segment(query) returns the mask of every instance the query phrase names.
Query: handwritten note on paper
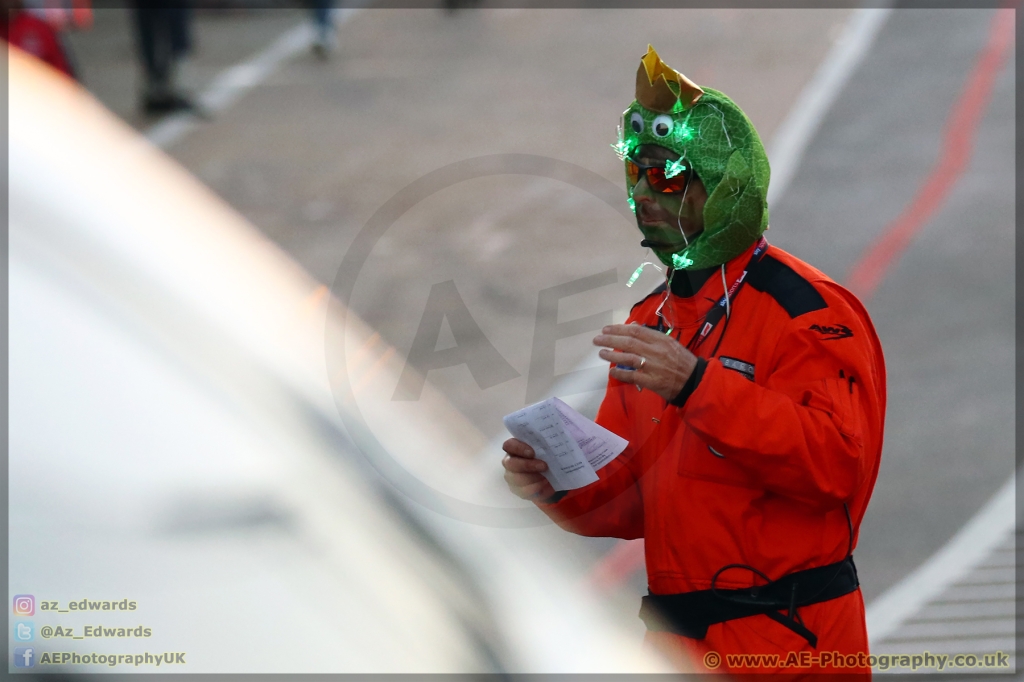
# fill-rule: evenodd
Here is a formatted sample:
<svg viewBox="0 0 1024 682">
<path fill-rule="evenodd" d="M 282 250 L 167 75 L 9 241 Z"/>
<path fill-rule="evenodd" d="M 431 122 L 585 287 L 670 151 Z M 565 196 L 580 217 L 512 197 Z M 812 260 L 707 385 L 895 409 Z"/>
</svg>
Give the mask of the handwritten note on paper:
<svg viewBox="0 0 1024 682">
<path fill-rule="evenodd" d="M 580 414 L 557 398 L 551 398 L 508 415 L 504 419 L 505 426 L 514 437 L 529 444 L 540 458 L 547 463 L 549 468 L 544 474 L 556 491 L 569 490 L 582 487 L 598 480 L 596 472 L 624 450 L 628 442 Z"/>
</svg>

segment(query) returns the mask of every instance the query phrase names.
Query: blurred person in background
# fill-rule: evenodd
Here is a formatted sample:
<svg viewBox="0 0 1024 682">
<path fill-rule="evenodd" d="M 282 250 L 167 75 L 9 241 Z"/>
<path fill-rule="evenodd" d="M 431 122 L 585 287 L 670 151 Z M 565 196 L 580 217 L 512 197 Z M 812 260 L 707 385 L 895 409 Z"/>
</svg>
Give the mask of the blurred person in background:
<svg viewBox="0 0 1024 682">
<path fill-rule="evenodd" d="M 162 0 L 158 1 L 136 0 L 132 4 L 137 49 L 144 69 L 144 84 L 141 99 L 141 108 L 145 114 L 153 115 L 183 110 L 201 113 L 193 101 L 180 90 L 177 81 L 181 61 L 192 48 L 192 11 L 188 0 Z"/>
<path fill-rule="evenodd" d="M 48 3 L 17 0 L 1 0 L 0 7 L 4 10 L 0 19 L 0 35 L 11 44 L 34 56 L 71 78 L 79 80 L 80 76 L 67 41 L 64 37 L 64 31 L 70 28 L 85 29 L 91 27 L 92 17 L 90 4 L 81 0 L 65 3 Z"/>
<path fill-rule="evenodd" d="M 461 9 L 467 9 L 477 7 L 481 4 L 481 0 L 445 0 L 444 5 L 446 10 L 450 15 Z"/>
<path fill-rule="evenodd" d="M 626 165 L 627 188 L 643 241 L 667 267 L 667 281 L 633 308 L 625 325 L 611 325 L 593 340 L 603 359 L 613 364 L 597 422 L 630 442 L 624 453 L 598 472 L 599 481 L 579 489 L 557 493 L 541 472 L 548 468 L 527 444 L 513 438 L 505 442 L 505 478 L 513 493 L 533 501 L 563 528 L 582 535 L 644 540 L 649 589 L 640 613 L 648 628 L 646 641 L 682 666 L 693 660 L 699 669 L 736 673 L 836 674 L 870 675 L 864 606 L 852 554 L 880 464 L 885 406 L 885 368 L 880 344 L 864 305 L 825 274 L 765 241 L 769 163 L 755 128 L 739 107 L 721 92 L 699 87 L 669 66 L 650 47 L 637 72 L 636 99 L 624 113 L 615 149 Z M 758 661 L 735 657 L 744 655 L 768 655 Z"/>
<path fill-rule="evenodd" d="M 327 59 L 337 46 L 337 39 L 333 22 L 334 0 L 312 0 L 312 9 L 315 34 L 312 49 L 314 54 L 321 59 Z"/>
</svg>

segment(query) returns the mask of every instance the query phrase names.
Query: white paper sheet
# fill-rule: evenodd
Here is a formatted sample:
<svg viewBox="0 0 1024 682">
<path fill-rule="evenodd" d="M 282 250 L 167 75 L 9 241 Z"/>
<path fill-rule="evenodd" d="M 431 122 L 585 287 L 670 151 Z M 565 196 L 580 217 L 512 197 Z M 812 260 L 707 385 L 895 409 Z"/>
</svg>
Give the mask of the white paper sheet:
<svg viewBox="0 0 1024 682">
<path fill-rule="evenodd" d="M 544 474 L 555 490 L 570 490 L 582 487 L 598 480 L 597 471 L 611 461 L 624 450 L 628 442 L 580 414 L 557 398 L 550 398 L 503 417 L 505 426 L 514 437 L 530 445 L 540 459 L 546 462 L 549 468 Z"/>
</svg>

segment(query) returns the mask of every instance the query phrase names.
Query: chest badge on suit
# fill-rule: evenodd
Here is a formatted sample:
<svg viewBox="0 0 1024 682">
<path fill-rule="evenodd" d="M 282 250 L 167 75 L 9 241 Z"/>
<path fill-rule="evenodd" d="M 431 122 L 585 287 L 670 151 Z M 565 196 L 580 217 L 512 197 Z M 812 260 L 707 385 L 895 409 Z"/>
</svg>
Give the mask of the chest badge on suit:
<svg viewBox="0 0 1024 682">
<path fill-rule="evenodd" d="M 740 372 L 742 374 L 747 378 L 752 381 L 754 380 L 754 365 L 738 359 L 726 357 L 720 357 L 719 361 L 725 368 Z"/>
</svg>

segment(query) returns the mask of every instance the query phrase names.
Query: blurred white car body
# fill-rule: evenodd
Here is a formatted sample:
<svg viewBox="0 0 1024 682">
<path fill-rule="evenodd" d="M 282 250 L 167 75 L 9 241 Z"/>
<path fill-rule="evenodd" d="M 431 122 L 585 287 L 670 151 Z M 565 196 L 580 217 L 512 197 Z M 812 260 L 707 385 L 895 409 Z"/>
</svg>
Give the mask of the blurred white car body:
<svg viewBox="0 0 1024 682">
<path fill-rule="evenodd" d="M 9 594 L 36 597 L 31 619 L 36 633 L 31 645 L 38 672 L 648 672 L 665 670 L 608 620 L 599 602 L 570 574 L 537 552 L 509 546 L 485 530 L 449 523 L 398 502 L 347 440 L 325 375 L 324 324 L 338 324 L 323 289 L 224 203 L 74 85 L 12 49 L 9 74 Z M 112 654 L 183 653 L 184 664 L 42 664 L 42 655 L 56 652 Z M 423 423 L 405 425 L 412 437 L 433 444 L 438 428 L 466 429 L 453 410 L 436 401 L 424 405 Z M 54 612 L 41 606 L 54 601 L 63 609 L 81 600 L 136 601 L 135 610 Z M 75 639 L 87 626 L 151 628 L 149 637 Z M 46 625 L 74 628 L 71 638 L 41 637 Z M 350 316 L 348 324 L 365 336 L 371 333 Z"/>
</svg>

